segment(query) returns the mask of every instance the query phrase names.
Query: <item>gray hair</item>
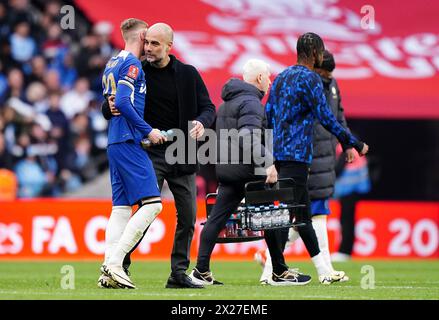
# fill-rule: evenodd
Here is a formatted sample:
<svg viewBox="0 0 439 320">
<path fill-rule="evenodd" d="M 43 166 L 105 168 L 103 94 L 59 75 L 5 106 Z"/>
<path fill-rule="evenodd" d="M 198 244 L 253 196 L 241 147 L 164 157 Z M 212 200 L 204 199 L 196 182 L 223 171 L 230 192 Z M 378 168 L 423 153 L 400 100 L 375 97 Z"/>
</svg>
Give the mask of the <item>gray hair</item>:
<svg viewBox="0 0 439 320">
<path fill-rule="evenodd" d="M 259 74 L 263 74 L 270 73 L 270 65 L 263 61 L 258 59 L 250 59 L 244 64 L 243 69 L 243 77 L 244 81 L 248 82 L 252 82 L 253 81 L 257 78 Z"/>
</svg>

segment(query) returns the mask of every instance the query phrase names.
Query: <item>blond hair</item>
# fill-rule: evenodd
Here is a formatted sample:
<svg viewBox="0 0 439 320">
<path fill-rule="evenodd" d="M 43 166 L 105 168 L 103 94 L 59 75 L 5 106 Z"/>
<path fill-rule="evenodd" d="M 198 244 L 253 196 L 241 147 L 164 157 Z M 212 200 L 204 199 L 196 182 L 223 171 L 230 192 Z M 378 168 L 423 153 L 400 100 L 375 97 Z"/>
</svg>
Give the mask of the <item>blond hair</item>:
<svg viewBox="0 0 439 320">
<path fill-rule="evenodd" d="M 133 37 L 138 36 L 136 32 L 140 29 L 145 29 L 149 26 L 148 25 L 145 21 L 139 19 L 133 18 L 128 18 L 121 23 L 120 28 L 123 37 L 125 41 L 130 41 Z"/>
</svg>

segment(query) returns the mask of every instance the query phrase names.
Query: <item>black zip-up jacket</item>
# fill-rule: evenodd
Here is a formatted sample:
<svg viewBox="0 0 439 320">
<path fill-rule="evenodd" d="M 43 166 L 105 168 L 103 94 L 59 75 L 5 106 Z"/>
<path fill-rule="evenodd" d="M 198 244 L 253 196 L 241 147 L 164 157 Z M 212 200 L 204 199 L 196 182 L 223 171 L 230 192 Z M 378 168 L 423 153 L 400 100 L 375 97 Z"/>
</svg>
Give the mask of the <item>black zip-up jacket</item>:
<svg viewBox="0 0 439 320">
<path fill-rule="evenodd" d="M 216 109 L 209 96 L 208 91 L 199 73 L 194 66 L 186 64 L 180 61 L 175 56 L 170 55 L 172 67 L 174 73 L 178 99 L 179 121 L 179 127 L 184 133 L 187 141 L 189 135 L 188 130 L 188 122 L 195 120 L 200 121 L 206 129 L 211 127 L 215 119 Z M 176 174 L 188 174 L 195 173 L 198 168 L 198 164 L 175 164 Z M 108 120 L 112 117 L 107 101 L 103 102 L 102 109 L 103 116 Z M 148 84 L 148 77 L 146 65 L 148 62 L 143 62 L 143 69 L 146 74 L 146 81 Z M 185 156 L 188 157 L 187 143 L 185 143 L 186 149 Z M 145 118 L 148 112 L 147 105 L 145 108 Z"/>
<path fill-rule="evenodd" d="M 309 194 L 311 200 L 322 199 L 332 196 L 334 190 L 334 186 L 336 178 L 335 171 L 336 158 L 335 149 L 338 140 L 329 132 L 316 120 L 314 124 L 313 141 L 313 157 L 308 184 Z M 327 101 L 333 114 L 341 125 L 350 132 L 344 114 L 344 110 L 341 103 L 340 91 L 335 79 L 322 78 L 322 80 Z M 344 150 L 350 147 L 346 145 L 342 145 Z"/>
</svg>

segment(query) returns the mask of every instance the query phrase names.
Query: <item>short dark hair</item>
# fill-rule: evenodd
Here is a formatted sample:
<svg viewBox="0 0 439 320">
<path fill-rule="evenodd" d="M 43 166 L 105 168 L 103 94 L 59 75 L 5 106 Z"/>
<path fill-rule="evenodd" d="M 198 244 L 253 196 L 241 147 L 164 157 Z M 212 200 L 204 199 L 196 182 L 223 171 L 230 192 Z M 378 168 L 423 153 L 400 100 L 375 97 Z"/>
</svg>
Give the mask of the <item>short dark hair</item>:
<svg viewBox="0 0 439 320">
<path fill-rule="evenodd" d="M 324 44 L 323 41 L 320 36 L 314 33 L 310 32 L 309 32 L 300 36 L 297 42 L 297 46 L 296 46 L 298 58 L 304 59 L 308 59 L 312 57 L 313 55 L 313 51 L 316 50 L 317 52 L 321 52 L 325 50 Z"/>
<path fill-rule="evenodd" d="M 323 54 L 323 61 L 321 66 L 320 67 L 320 68 L 329 72 L 331 72 L 335 69 L 336 65 L 333 54 L 330 51 L 326 50 L 325 50 Z"/>
</svg>

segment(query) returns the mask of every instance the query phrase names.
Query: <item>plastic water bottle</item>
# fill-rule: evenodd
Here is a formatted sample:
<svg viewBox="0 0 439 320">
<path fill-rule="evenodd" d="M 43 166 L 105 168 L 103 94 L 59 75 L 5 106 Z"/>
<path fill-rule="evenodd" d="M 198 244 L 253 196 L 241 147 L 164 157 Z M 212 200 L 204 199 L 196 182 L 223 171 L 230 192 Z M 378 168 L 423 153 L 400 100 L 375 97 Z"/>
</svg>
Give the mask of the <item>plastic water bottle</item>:
<svg viewBox="0 0 439 320">
<path fill-rule="evenodd" d="M 273 226 L 272 217 L 272 205 L 268 206 L 270 207 L 267 206 L 263 209 L 265 210 L 263 214 L 263 221 L 262 223 L 263 227 L 267 228 L 271 228 Z"/>
<path fill-rule="evenodd" d="M 288 206 L 284 204 L 282 204 L 281 207 L 281 225 L 284 226 L 288 225 L 290 222 L 290 214 L 289 209 L 285 208 Z"/>
<path fill-rule="evenodd" d="M 144 138 L 141 140 L 141 144 L 143 148 L 148 148 L 154 145 L 152 143 L 148 138 Z M 166 131 L 161 131 L 161 133 L 164 137 L 168 139 L 171 135 L 173 135 L 173 129 Z"/>
<path fill-rule="evenodd" d="M 254 215 L 253 213 L 252 220 L 252 224 L 254 228 L 259 229 L 262 227 L 262 215 L 259 208 L 255 208 Z"/>
<path fill-rule="evenodd" d="M 282 222 L 281 219 L 281 215 L 282 213 L 278 206 L 275 206 L 274 209 L 273 213 L 272 220 L 273 225 L 277 227 L 277 226 L 281 226 Z"/>
<path fill-rule="evenodd" d="M 279 226 L 284 226 L 290 223 L 290 213 L 288 209 L 285 207 L 287 207 L 285 203 L 284 205 L 283 203 L 279 205 Z"/>
</svg>

